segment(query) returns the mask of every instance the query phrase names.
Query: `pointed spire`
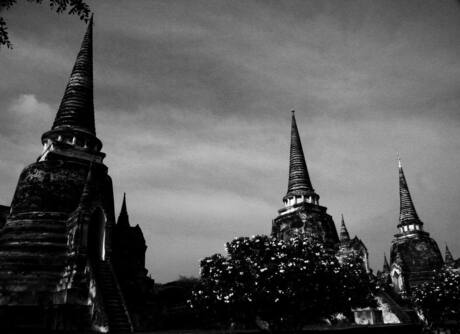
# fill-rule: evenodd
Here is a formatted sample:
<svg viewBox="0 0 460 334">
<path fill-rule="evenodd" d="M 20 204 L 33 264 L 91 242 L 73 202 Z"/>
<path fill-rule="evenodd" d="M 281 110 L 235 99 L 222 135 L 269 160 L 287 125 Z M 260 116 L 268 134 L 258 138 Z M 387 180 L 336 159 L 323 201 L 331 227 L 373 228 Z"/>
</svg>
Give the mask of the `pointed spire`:
<svg viewBox="0 0 460 334">
<path fill-rule="evenodd" d="M 422 224 L 418 216 L 413 203 L 406 180 L 402 166 L 401 161 L 398 154 L 399 181 L 400 205 L 400 212 L 399 223 L 404 225 L 409 224 Z"/>
<path fill-rule="evenodd" d="M 91 163 L 89 167 L 85 183 L 82 191 L 80 197 L 79 202 L 76 208 L 69 216 L 66 224 L 68 229 L 75 231 L 74 228 L 83 221 L 89 219 L 91 212 L 92 191 L 93 179 L 93 164 Z M 68 239 L 67 244 L 73 249 L 76 247 L 85 247 L 81 244 L 82 232 L 81 232 Z"/>
<path fill-rule="evenodd" d="M 90 206 L 91 200 L 91 192 L 93 181 L 93 164 L 91 161 L 88 171 L 86 180 L 80 197 L 80 201 L 78 207 L 79 210 L 85 209 Z"/>
<path fill-rule="evenodd" d="M 295 111 L 292 111 L 291 139 L 290 150 L 290 155 L 289 176 L 287 196 L 294 195 L 307 195 L 314 194 L 314 190 L 311 183 L 308 172 L 306 163 L 298 130 L 296 123 L 295 115 Z"/>
<path fill-rule="evenodd" d="M 449 266 L 453 265 L 455 261 L 454 260 L 453 256 L 448 247 L 446 243 L 445 252 L 445 264 Z"/>
<path fill-rule="evenodd" d="M 86 33 L 83 40 L 66 88 L 53 125 L 52 130 L 71 128 L 75 129 L 95 135 L 94 107 L 93 100 L 93 73 L 92 50 L 92 35 L 93 17 L 91 16 L 88 25 Z"/>
<path fill-rule="evenodd" d="M 123 198 L 123 200 L 119 216 L 117 222 L 117 226 L 122 227 L 130 227 L 129 218 L 127 210 L 126 201 L 126 193 L 124 193 Z"/>
<path fill-rule="evenodd" d="M 345 223 L 344 218 L 342 213 L 341 220 L 340 238 L 341 243 L 344 243 L 350 241 L 350 237 L 347 229 Z"/>
<path fill-rule="evenodd" d="M 390 267 L 385 253 L 384 252 L 384 257 L 383 272 L 388 273 L 390 272 Z"/>
</svg>

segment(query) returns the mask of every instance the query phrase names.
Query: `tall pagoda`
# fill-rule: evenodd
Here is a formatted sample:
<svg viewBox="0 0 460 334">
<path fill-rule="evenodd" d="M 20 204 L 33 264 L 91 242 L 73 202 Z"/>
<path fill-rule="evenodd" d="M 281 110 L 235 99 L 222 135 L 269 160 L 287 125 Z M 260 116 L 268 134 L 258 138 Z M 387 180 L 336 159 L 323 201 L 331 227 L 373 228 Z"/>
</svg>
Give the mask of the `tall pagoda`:
<svg viewBox="0 0 460 334">
<path fill-rule="evenodd" d="M 103 162 L 102 143 L 96 136 L 93 96 L 92 24 L 91 18 L 51 129 L 42 135 L 43 150 L 36 162 L 29 165 L 20 174 L 8 217 L 0 233 L 0 327 L 16 330 L 25 328 L 32 329 L 69 331 L 132 332 L 132 324 L 112 266 L 112 228 L 115 222 L 112 181 Z"/>
<path fill-rule="evenodd" d="M 419 218 L 414 205 L 407 183 L 402 166 L 401 161 L 398 156 L 399 181 L 400 209 L 399 222 L 397 226 L 398 232 L 394 237 L 391 247 L 390 258 L 390 275 L 395 292 L 409 294 L 412 287 L 422 284 L 431 277 L 433 270 L 440 268 L 443 264 L 442 255 L 435 240 L 431 238 L 428 232 L 424 231 L 423 223 Z"/>
<path fill-rule="evenodd" d="M 298 234 L 302 234 L 321 242 L 328 248 L 336 251 L 338 248 L 339 240 L 336 228 L 333 219 L 327 212 L 327 208 L 319 204 L 319 200 L 320 196 L 314 190 L 310 179 L 302 146 L 296 122 L 295 113 L 293 110 L 292 115 L 288 186 L 286 195 L 282 198 L 284 206 L 278 211 L 278 215 L 272 222 L 272 236 L 285 240 Z"/>
</svg>

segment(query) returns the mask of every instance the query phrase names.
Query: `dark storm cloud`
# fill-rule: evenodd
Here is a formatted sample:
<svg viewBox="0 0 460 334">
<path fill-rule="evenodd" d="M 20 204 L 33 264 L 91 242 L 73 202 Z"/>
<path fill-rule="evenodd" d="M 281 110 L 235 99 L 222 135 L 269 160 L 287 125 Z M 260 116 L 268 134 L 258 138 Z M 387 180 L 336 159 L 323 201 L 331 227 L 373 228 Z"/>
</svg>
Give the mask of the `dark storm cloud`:
<svg viewBox="0 0 460 334">
<path fill-rule="evenodd" d="M 455 1 L 117 1 L 94 1 L 90 3 L 95 11 L 94 49 L 95 99 L 98 136 L 103 140 L 118 205 L 123 191 L 128 192 L 128 207 L 133 224 L 141 224 L 148 242 L 147 261 L 153 277 L 160 281 L 173 279 L 179 274 L 197 274 L 198 258 L 223 250 L 224 243 L 236 236 L 267 233 L 286 190 L 290 123 L 289 110 L 295 109 L 313 185 L 337 222 L 343 212 L 350 232 L 359 235 L 369 247 L 372 267 L 379 268 L 395 231 L 398 215 L 396 152 L 400 150 L 417 209 L 427 229 L 442 246 L 446 240 L 456 256 L 460 256 L 457 203 L 460 199 L 458 175 L 460 136 L 458 129 L 460 101 L 460 5 Z M 51 125 L 84 32 L 84 24 L 75 18 L 54 14 L 45 6 L 21 3 L 6 14 L 15 50 L 0 50 L 0 139 L 0 176 L 3 186 L 0 197 L 3 203 L 10 202 L 20 168 L 34 160 L 41 150 L 39 138 Z"/>
</svg>

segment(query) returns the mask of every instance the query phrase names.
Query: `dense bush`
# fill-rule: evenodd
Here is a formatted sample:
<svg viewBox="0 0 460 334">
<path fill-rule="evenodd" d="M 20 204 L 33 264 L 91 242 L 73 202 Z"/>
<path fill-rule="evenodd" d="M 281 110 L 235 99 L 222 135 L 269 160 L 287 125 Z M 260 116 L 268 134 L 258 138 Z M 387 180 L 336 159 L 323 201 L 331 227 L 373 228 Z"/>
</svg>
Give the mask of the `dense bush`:
<svg viewBox="0 0 460 334">
<path fill-rule="evenodd" d="M 227 244 L 227 256 L 216 254 L 201 261 L 201 279 L 189 303 L 198 313 L 205 314 L 223 327 L 234 325 L 245 327 L 254 326 L 255 322 L 266 324 L 271 328 L 296 329 L 310 323 L 316 323 L 325 319 L 331 319 L 334 314 L 341 313 L 349 315 L 352 307 L 373 305 L 374 301 L 370 293 L 372 285 L 360 261 L 356 259 L 348 259 L 340 263 L 336 257 L 325 249 L 321 244 L 298 236 L 288 241 L 282 241 L 266 236 L 258 236 L 250 238 L 244 237 L 235 239 Z"/>
<path fill-rule="evenodd" d="M 422 314 L 429 325 L 453 320 L 456 321 L 460 321 L 460 273 L 454 269 L 446 266 L 435 273 L 431 280 L 414 289 L 413 294 L 413 303 Z"/>
</svg>

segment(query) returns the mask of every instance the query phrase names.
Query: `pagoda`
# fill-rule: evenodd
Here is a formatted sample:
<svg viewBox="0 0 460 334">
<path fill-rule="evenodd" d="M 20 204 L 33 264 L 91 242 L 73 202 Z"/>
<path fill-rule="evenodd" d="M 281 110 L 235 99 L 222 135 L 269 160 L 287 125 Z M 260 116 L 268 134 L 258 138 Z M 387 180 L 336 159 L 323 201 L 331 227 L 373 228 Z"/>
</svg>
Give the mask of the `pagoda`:
<svg viewBox="0 0 460 334">
<path fill-rule="evenodd" d="M 102 143 L 96 136 L 93 95 L 92 24 L 91 18 L 51 129 L 43 134 L 41 139 L 43 150 L 36 162 L 29 165 L 21 173 L 6 221 L 0 233 L 0 327 L 15 331 L 23 329 L 70 331 L 131 332 L 133 328 L 112 264 L 112 228 L 115 222 L 112 181 L 103 160 Z"/>
<path fill-rule="evenodd" d="M 296 112 L 292 111 L 291 135 L 289 169 L 288 187 L 286 195 L 282 198 L 284 206 L 278 211 L 278 215 L 272 222 L 272 236 L 281 239 L 286 240 L 296 235 L 301 234 L 318 241 L 324 244 L 328 249 L 338 251 L 339 240 L 336 228 L 333 219 L 327 212 L 327 208 L 319 204 L 319 200 L 320 196 L 314 190 L 310 179 L 302 146 L 296 122 L 295 113 Z"/>
<path fill-rule="evenodd" d="M 352 239 L 350 236 L 348 230 L 346 226 L 343 214 L 342 213 L 341 220 L 341 224 L 339 236 L 340 243 L 339 245 L 339 249 L 337 254 L 340 260 L 349 257 L 358 258 L 362 260 L 363 267 L 366 272 L 370 272 L 368 251 L 365 245 L 362 240 L 355 235 Z"/>
<path fill-rule="evenodd" d="M 400 206 L 399 222 L 397 226 L 398 232 L 394 237 L 391 247 L 390 258 L 390 275 L 393 287 L 396 292 L 408 295 L 413 287 L 417 286 L 430 279 L 434 270 L 440 268 L 443 264 L 443 260 L 438 246 L 435 240 L 431 238 L 428 232 L 424 231 L 424 224 L 419 218 L 414 205 L 407 183 L 404 173 L 401 161 L 398 156 L 399 182 Z"/>
</svg>

